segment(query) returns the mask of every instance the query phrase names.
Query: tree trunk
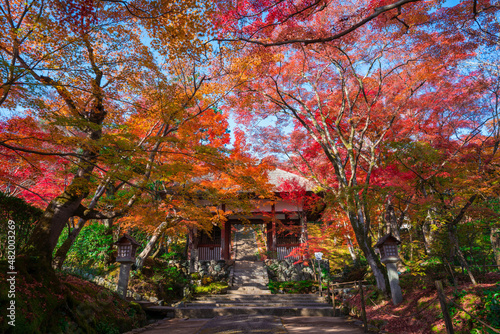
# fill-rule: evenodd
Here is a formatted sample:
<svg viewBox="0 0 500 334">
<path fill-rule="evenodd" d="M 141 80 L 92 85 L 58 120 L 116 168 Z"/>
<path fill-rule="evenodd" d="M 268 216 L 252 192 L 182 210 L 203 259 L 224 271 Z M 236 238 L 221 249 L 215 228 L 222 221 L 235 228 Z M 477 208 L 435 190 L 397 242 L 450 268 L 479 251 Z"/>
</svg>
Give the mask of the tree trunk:
<svg viewBox="0 0 500 334">
<path fill-rule="evenodd" d="M 433 240 L 433 234 L 432 230 L 431 223 L 427 221 L 424 221 L 422 225 L 422 234 L 426 255 L 431 255 L 432 251 L 431 249 L 431 245 Z"/>
<path fill-rule="evenodd" d="M 115 231 L 114 220 L 115 219 L 105 219 L 104 218 L 103 223 L 106 227 L 105 236 L 107 237 L 111 237 L 111 243 L 108 248 L 106 253 L 104 262 L 108 264 L 110 264 L 114 262 L 116 258 L 114 257 L 113 252 L 114 244 L 118 239 L 120 231 L 117 228 Z"/>
<path fill-rule="evenodd" d="M 137 270 L 141 270 L 143 266 L 145 261 L 150 255 L 153 250 L 156 243 L 158 239 L 165 230 L 167 226 L 167 222 L 162 222 L 156 229 L 153 235 L 144 249 L 137 257 L 135 262 Z"/>
<path fill-rule="evenodd" d="M 457 235 L 456 234 L 456 226 L 449 226 L 448 233 L 451 244 L 452 249 L 455 251 L 455 255 L 456 255 L 461 265 L 466 269 L 470 279 L 473 284 L 473 285 L 477 285 L 477 282 L 472 272 L 470 267 L 463 254 L 463 253 L 460 248 Z"/>
<path fill-rule="evenodd" d="M 183 257 L 189 261 L 190 252 L 189 251 L 190 239 L 190 235 L 189 231 L 186 235 L 186 242 L 183 253 Z"/>
<path fill-rule="evenodd" d="M 60 236 L 69 219 L 74 216 L 82 201 L 88 194 L 89 181 L 81 177 L 75 177 L 72 182 L 61 195 L 51 201 L 34 229 L 24 254 L 37 258 L 49 268 L 52 262 L 52 254 Z"/>
<path fill-rule="evenodd" d="M 188 257 L 189 265 L 189 272 L 190 274 L 195 272 L 196 270 L 195 265 L 198 260 L 198 231 L 196 227 L 189 229 L 189 259 Z"/>
<path fill-rule="evenodd" d="M 346 236 L 346 237 L 348 249 L 352 259 L 355 263 L 357 261 L 357 257 L 353 244 L 349 235 Z"/>
<path fill-rule="evenodd" d="M 390 233 L 399 240 L 400 240 L 400 233 L 398 223 L 398 218 L 397 218 L 394 206 L 392 202 L 392 196 L 388 195 L 385 211 L 385 216 L 384 216 L 386 223 L 386 229 L 387 227 L 386 233 Z"/>
<path fill-rule="evenodd" d="M 366 259 L 374 275 L 378 289 L 382 290 L 386 294 L 389 290 L 389 283 L 387 273 L 385 268 L 380 261 L 378 257 L 375 253 L 373 248 L 371 244 L 371 239 L 368 234 L 368 230 L 364 222 L 364 217 L 361 212 L 359 215 L 353 212 L 348 212 L 349 218 L 353 227 L 358 244 Z"/>
<path fill-rule="evenodd" d="M 88 221 L 80 217 L 77 224 L 70 233 L 68 237 L 56 252 L 53 264 L 55 266 L 60 270 L 67 256 L 67 254 L 82 229 Z M 94 208 L 104 192 L 105 188 L 105 184 L 101 184 L 97 189 L 90 203 L 89 204 L 88 209 L 92 209 Z"/>
<path fill-rule="evenodd" d="M 496 265 L 500 266 L 500 228 L 492 228 L 490 232 L 490 239 L 496 263 Z"/>
<path fill-rule="evenodd" d="M 87 220 L 80 218 L 76 226 L 70 232 L 68 237 L 58 249 L 56 252 L 53 262 L 53 265 L 59 269 L 61 269 L 64 262 L 71 247 L 78 236 L 80 232 L 85 225 Z"/>
</svg>

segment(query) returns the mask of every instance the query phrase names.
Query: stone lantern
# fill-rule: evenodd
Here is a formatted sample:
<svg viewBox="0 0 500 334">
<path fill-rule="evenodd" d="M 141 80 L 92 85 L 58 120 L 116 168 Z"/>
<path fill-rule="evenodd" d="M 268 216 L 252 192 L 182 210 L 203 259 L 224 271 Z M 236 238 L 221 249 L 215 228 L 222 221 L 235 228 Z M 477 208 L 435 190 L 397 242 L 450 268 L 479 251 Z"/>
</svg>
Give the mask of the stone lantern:
<svg viewBox="0 0 500 334">
<path fill-rule="evenodd" d="M 381 256 L 381 262 L 385 264 L 387 268 L 388 276 L 390 285 L 392 300 L 394 305 L 397 305 L 403 301 L 403 297 L 399 283 L 399 277 L 396 264 L 400 261 L 398 253 L 398 246 L 401 242 L 391 234 L 387 234 L 378 241 L 375 246 L 379 249 Z"/>
<path fill-rule="evenodd" d="M 131 264 L 135 262 L 135 254 L 137 249 L 140 245 L 136 240 L 129 235 L 125 234 L 114 244 L 118 246 L 118 254 L 115 262 L 121 263 L 118 283 L 118 287 L 117 292 L 125 299 L 127 295 L 127 290 L 131 267 Z"/>
</svg>

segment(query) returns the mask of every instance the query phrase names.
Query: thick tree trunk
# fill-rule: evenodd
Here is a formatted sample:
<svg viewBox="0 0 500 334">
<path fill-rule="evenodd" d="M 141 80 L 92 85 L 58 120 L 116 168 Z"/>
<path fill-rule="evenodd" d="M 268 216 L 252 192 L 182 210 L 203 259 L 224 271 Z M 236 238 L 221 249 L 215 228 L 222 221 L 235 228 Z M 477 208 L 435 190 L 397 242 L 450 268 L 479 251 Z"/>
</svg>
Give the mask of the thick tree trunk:
<svg viewBox="0 0 500 334">
<path fill-rule="evenodd" d="M 490 232 L 490 239 L 496 263 L 496 265 L 500 266 L 500 228 L 492 228 Z"/>
<path fill-rule="evenodd" d="M 87 220 L 79 217 L 77 224 L 74 228 L 70 233 L 68 237 L 60 247 L 57 251 L 54 258 L 53 265 L 60 269 L 62 266 L 67 256 L 67 254 L 82 229 L 86 225 Z M 104 192 L 105 188 L 105 184 L 101 184 L 97 189 L 88 207 L 90 209 L 94 208 Z"/>
<path fill-rule="evenodd" d="M 368 230 L 365 225 L 364 221 L 364 217 L 361 212 L 360 215 L 353 212 L 348 212 L 349 218 L 353 227 L 358 244 L 366 259 L 372 271 L 376 281 L 377 287 L 379 289 L 386 293 L 389 292 L 389 283 L 387 273 L 385 268 L 380 261 L 378 257 L 375 253 L 373 248 L 371 244 L 371 239 L 368 234 Z"/>
<path fill-rule="evenodd" d="M 49 267 L 51 266 L 52 254 L 60 236 L 70 217 L 74 216 L 82 201 L 89 193 L 88 188 L 89 182 L 85 179 L 81 177 L 75 177 L 69 187 L 58 197 L 51 201 L 38 223 L 34 229 L 25 251 L 26 255 L 38 258 L 42 262 Z"/>
<path fill-rule="evenodd" d="M 148 243 L 144 249 L 136 258 L 136 262 L 135 262 L 137 270 L 141 270 L 143 266 L 145 261 L 150 255 L 153 250 L 156 243 L 158 239 L 163 233 L 165 230 L 167 226 L 167 222 L 162 222 L 156 229 Z"/>
</svg>

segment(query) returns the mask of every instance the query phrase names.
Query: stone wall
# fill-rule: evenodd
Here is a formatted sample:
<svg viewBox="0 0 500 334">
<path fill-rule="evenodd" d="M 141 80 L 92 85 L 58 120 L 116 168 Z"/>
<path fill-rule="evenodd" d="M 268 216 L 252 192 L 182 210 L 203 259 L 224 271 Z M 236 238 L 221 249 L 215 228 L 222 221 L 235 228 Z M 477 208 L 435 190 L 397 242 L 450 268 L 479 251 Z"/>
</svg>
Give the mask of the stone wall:
<svg viewBox="0 0 500 334">
<path fill-rule="evenodd" d="M 318 265 L 318 261 L 316 260 L 309 260 L 309 266 L 306 266 L 302 263 L 294 264 L 295 260 L 288 259 L 282 260 L 273 259 L 269 259 L 264 261 L 265 263 L 270 281 L 271 280 L 280 282 L 291 281 L 314 280 L 315 276 L 313 271 L 313 267 L 311 263 L 313 261 L 317 271 Z M 321 260 L 321 266 L 325 272 L 329 272 L 329 262 L 326 260 Z"/>
<path fill-rule="evenodd" d="M 195 271 L 200 274 L 200 278 L 209 277 L 213 277 L 215 281 L 223 281 L 228 282 L 230 277 L 231 270 L 234 265 L 234 260 L 225 261 L 227 260 L 205 260 L 203 261 L 198 261 L 194 263 L 194 267 Z"/>
<path fill-rule="evenodd" d="M 210 261 L 197 261 L 194 263 L 195 271 L 199 273 L 200 280 L 196 280 L 194 283 L 201 284 L 201 279 L 208 277 L 212 277 L 214 281 L 222 281 L 229 282 L 233 266 L 234 266 L 234 261 L 216 260 Z M 79 276 L 84 279 L 106 288 L 112 291 L 117 291 L 116 277 L 109 276 L 105 277 L 98 276 L 88 272 L 84 269 L 71 267 L 67 266 L 63 266 L 63 271 L 72 274 Z M 176 267 L 185 277 L 189 276 L 189 261 L 176 261 L 172 260 L 167 262 L 167 266 Z M 129 282 L 129 288 L 127 292 L 127 297 L 132 297 L 136 300 L 148 300 L 152 302 L 158 302 L 158 297 L 142 295 L 133 291 Z"/>
</svg>

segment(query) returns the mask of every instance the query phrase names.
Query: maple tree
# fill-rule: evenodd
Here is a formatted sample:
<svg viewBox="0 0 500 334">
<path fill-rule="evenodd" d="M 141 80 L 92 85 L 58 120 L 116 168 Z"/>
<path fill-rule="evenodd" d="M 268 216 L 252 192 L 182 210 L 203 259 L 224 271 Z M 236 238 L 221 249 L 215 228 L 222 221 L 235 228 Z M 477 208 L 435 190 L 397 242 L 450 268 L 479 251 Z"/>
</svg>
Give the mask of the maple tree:
<svg viewBox="0 0 500 334">
<path fill-rule="evenodd" d="M 440 249 L 467 266 L 457 238 L 457 229 L 464 220 L 489 216 L 479 205 L 495 194 L 500 133 L 498 125 L 499 85 L 497 62 L 498 33 L 497 6 L 491 1 L 463 0 L 450 7 L 438 0 L 360 1 L 345 3 L 321 1 L 133 1 L 7 1 L 0 5 L 0 56 L 1 60 L 0 107 L 17 112 L 23 107 L 23 115 L 1 121 L 0 150 L 3 163 L 0 172 L 1 188 L 47 210 L 32 235 L 30 252 L 48 261 L 67 221 L 78 216 L 68 238 L 56 253 L 57 264 L 61 266 L 72 243 L 88 220 L 101 219 L 111 232 L 116 225 L 143 229 L 153 235 L 138 264 L 150 255 L 160 236 L 192 233 L 222 223 L 227 212 L 216 211 L 217 204 L 249 205 L 236 194 L 242 189 L 265 193 L 264 169 L 269 168 L 244 152 L 250 148 L 260 155 L 275 153 L 287 158 L 287 165 L 315 182 L 328 205 L 323 228 L 334 239 L 344 240 L 354 260 L 358 246 L 374 272 L 379 289 L 387 289 L 384 269 L 372 247 L 374 232 L 399 234 L 401 228 L 409 219 L 423 231 L 423 245 L 428 253 Z M 233 111 L 245 125 L 255 125 L 253 145 L 246 142 L 243 133 L 237 129 L 233 149 L 229 151 L 228 114 Z M 314 239 L 302 252 L 322 248 L 320 238 Z M 498 231 L 492 224 L 492 245 Z M 221 44 L 207 43 L 213 37 Z M 438 246 L 446 240 L 448 248 Z"/>
<path fill-rule="evenodd" d="M 372 227 L 377 198 L 371 195 L 374 177 L 385 157 L 382 153 L 388 143 L 411 141 L 427 131 L 434 131 L 439 138 L 441 129 L 426 128 L 427 124 L 451 122 L 449 126 L 457 131 L 468 131 L 474 128 L 464 121 L 477 110 L 474 100 L 477 86 L 468 90 L 471 76 L 455 71 L 466 59 L 471 59 L 477 45 L 460 30 L 454 31 L 443 27 L 446 20 L 454 20 L 450 13 L 460 12 L 464 13 L 457 21 L 468 19 L 463 2 L 444 15 L 442 11 L 432 12 L 439 2 L 408 4 L 408 10 L 401 8 L 394 18 L 389 12 L 353 29 L 345 28 L 350 34 L 342 34 L 343 28 L 334 29 L 341 32 L 339 36 L 328 36 L 337 19 L 357 10 L 356 4 L 332 5 L 325 3 L 323 7 L 315 7 L 320 3 L 305 3 L 280 2 L 260 5 L 249 1 L 245 6 L 231 8 L 219 16 L 223 24 L 220 41 L 229 41 L 238 53 L 238 60 L 230 69 L 237 73 L 243 73 L 239 91 L 230 102 L 233 109 L 245 123 L 256 123 L 255 119 L 276 119 L 276 126 L 259 127 L 254 133 L 260 137 L 259 145 L 272 150 L 284 151 L 298 170 L 317 182 L 321 189 L 331 194 L 331 203 L 342 207 L 349 219 L 359 245 L 373 272 L 379 288 L 386 291 L 387 282 L 384 278 L 384 269 L 373 250 L 370 232 Z M 490 15 L 496 8 L 481 4 L 481 10 L 474 10 L 470 15 Z M 393 221 L 392 207 L 389 203 L 386 207 L 388 221 Z M 434 29 L 444 29 L 442 34 L 434 33 Z M 443 107 L 436 106 L 436 100 L 442 101 Z"/>
<path fill-rule="evenodd" d="M 164 108 L 169 110 L 169 118 L 160 113 L 156 123 L 144 125 L 150 129 L 146 134 L 147 143 L 119 127 L 134 113 L 144 113 L 148 108 L 141 105 L 141 91 L 148 83 L 148 78 L 159 76 L 166 68 L 163 81 L 168 75 L 168 65 L 156 63 L 151 50 L 141 41 L 143 30 L 151 33 L 151 43 L 166 60 L 196 55 L 202 44 L 192 37 L 204 31 L 201 4 L 194 2 L 139 3 L 131 8 L 120 3 L 107 2 L 93 3 L 74 1 L 71 6 L 55 1 L 37 6 L 8 1 L 2 8 L 3 28 L 11 33 L 5 35 L 1 45 L 1 51 L 15 60 L 15 68 L 23 71 L 30 80 L 37 83 L 36 91 L 26 91 L 23 102 L 36 120 L 45 122 L 51 142 L 60 145 L 56 151 L 53 146 L 41 145 L 32 146 L 19 132 L 3 133 L 2 150 L 18 153 L 22 152 L 26 161 L 42 156 L 53 156 L 66 159 L 77 167 L 63 192 L 50 202 L 43 217 L 31 235 L 31 252 L 45 261 L 50 259 L 60 233 L 70 216 L 78 216 L 85 220 L 93 218 L 111 218 L 120 212 L 101 212 L 82 205 L 94 185 L 94 178 L 109 178 L 109 182 L 139 181 L 134 186 L 139 190 L 148 179 L 164 139 L 181 124 L 203 113 L 209 106 L 197 106 L 199 88 L 204 79 L 190 76 L 189 82 L 192 88 L 180 85 L 163 85 L 166 93 L 175 94 Z M 19 37 L 15 29 L 34 30 L 23 38 L 23 46 L 18 53 L 10 49 L 8 42 L 17 44 Z M 27 16 L 26 20 L 19 21 L 17 26 L 9 26 L 10 14 L 13 18 Z M 122 168 L 132 159 L 137 168 Z M 146 17 L 138 16 L 134 10 L 150 14 Z M 183 26 L 182 34 L 175 33 L 179 24 Z M 135 154 L 142 149 L 142 154 Z M 18 105 L 6 104 L 11 107 Z"/>
<path fill-rule="evenodd" d="M 218 15 L 214 21 L 219 30 L 218 41 L 239 41 L 268 47 L 295 44 L 309 45 L 332 42 L 346 37 L 367 25 L 391 25 L 407 31 L 424 24 L 439 24 L 447 29 L 454 27 L 474 24 L 486 12 L 493 12 L 499 8 L 495 1 L 461 0 L 450 9 L 440 10 L 447 2 L 442 0 L 427 1 L 417 0 L 408 0 L 390 1 L 384 0 L 358 1 L 350 3 L 331 2 L 320 0 L 298 0 L 260 1 L 253 0 L 241 1 L 217 1 L 217 7 L 222 15 Z"/>
</svg>

